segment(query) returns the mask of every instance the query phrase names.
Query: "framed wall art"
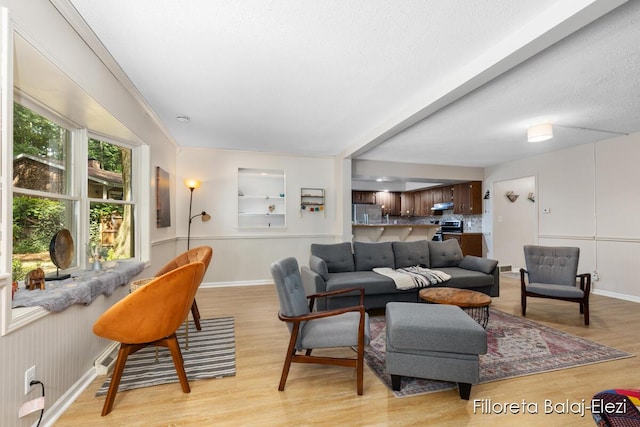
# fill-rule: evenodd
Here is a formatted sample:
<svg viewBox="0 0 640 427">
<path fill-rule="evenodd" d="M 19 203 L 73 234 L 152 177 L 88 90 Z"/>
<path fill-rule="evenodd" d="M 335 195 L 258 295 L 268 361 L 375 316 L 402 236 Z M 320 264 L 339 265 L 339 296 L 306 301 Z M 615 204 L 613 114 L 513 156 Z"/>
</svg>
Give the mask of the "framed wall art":
<svg viewBox="0 0 640 427">
<path fill-rule="evenodd" d="M 171 225 L 170 210 L 170 174 L 159 167 L 156 167 L 156 205 L 157 219 L 156 217 L 157 228 L 169 227 Z"/>
</svg>

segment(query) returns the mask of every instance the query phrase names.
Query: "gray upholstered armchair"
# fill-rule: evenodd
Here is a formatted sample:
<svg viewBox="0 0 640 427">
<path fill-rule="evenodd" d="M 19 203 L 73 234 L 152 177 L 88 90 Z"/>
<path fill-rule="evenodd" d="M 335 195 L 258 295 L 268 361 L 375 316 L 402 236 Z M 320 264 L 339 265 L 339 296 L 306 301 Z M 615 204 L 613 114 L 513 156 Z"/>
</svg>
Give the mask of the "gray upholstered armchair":
<svg viewBox="0 0 640 427">
<path fill-rule="evenodd" d="M 284 390 L 291 362 L 314 363 L 352 367 L 357 369 L 357 395 L 363 395 L 363 376 L 364 346 L 369 344 L 369 319 L 363 304 L 364 288 L 355 288 L 329 292 L 331 295 L 344 292 L 360 292 L 360 305 L 356 306 L 323 311 L 313 311 L 313 306 L 316 298 L 327 296 L 328 293 L 306 296 L 303 286 L 298 264 L 295 258 L 289 257 L 273 263 L 271 267 L 271 273 L 275 282 L 280 305 L 279 319 L 286 322 L 291 334 L 288 348 L 279 386 L 280 391 Z M 317 356 L 310 355 L 314 348 L 357 347 L 357 358 L 341 358 Z M 296 354 L 304 349 L 306 354 Z"/>
<path fill-rule="evenodd" d="M 527 306 L 526 297 L 549 298 L 579 303 L 580 313 L 584 314 L 585 325 L 589 325 L 589 296 L 591 289 L 591 274 L 577 274 L 580 250 L 576 247 L 556 247 L 525 245 L 524 250 L 526 269 L 520 269 L 521 285 L 521 297 L 522 315 L 525 316 Z"/>
</svg>

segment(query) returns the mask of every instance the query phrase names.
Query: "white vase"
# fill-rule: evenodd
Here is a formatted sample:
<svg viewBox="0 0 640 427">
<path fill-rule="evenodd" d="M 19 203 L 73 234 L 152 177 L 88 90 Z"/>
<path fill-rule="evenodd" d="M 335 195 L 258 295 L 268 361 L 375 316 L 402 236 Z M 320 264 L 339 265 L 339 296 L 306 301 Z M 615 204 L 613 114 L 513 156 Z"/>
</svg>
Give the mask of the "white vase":
<svg viewBox="0 0 640 427">
<path fill-rule="evenodd" d="M 101 262 L 98 260 L 94 260 L 93 265 L 93 271 L 101 271 L 102 267 Z"/>
</svg>

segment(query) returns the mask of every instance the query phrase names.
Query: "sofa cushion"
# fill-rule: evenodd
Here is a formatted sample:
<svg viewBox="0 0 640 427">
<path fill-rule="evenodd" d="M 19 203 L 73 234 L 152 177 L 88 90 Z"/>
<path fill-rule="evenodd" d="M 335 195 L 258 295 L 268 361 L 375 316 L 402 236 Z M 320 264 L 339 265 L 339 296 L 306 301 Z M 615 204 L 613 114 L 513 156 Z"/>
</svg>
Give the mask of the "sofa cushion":
<svg viewBox="0 0 640 427">
<path fill-rule="evenodd" d="M 461 249 L 457 240 L 452 239 L 441 241 L 428 241 L 429 248 L 430 264 L 430 268 L 434 269 L 444 267 L 457 267 L 463 258 L 463 255 Z"/>
<path fill-rule="evenodd" d="M 392 247 L 392 242 L 369 243 L 365 242 L 353 242 L 354 251 L 355 269 L 357 271 L 370 271 L 378 267 L 384 267 L 395 268 L 394 253 Z"/>
<path fill-rule="evenodd" d="M 457 267 L 443 267 L 437 269 L 450 275 L 451 275 L 451 279 L 443 284 L 446 286 L 464 289 L 491 286 L 494 284 L 494 279 L 493 275 L 471 270 L 464 269 Z"/>
<path fill-rule="evenodd" d="M 327 285 L 326 290 L 330 291 L 361 286 L 365 288 L 365 295 L 380 294 L 390 294 L 399 292 L 397 289 L 393 280 L 385 276 L 376 273 L 372 271 L 355 271 L 357 272 L 339 273 L 329 273 L 329 279 L 326 283 Z"/>
<path fill-rule="evenodd" d="M 491 274 L 497 265 L 499 261 L 490 259 L 474 256 L 467 255 L 463 259 L 458 266 L 459 268 L 476 271 L 482 272 L 486 274 Z"/>
<path fill-rule="evenodd" d="M 325 281 L 328 280 L 329 276 L 328 268 L 326 262 L 321 258 L 314 255 L 311 255 L 309 259 L 309 268 L 313 271 L 320 275 Z"/>
<path fill-rule="evenodd" d="M 351 249 L 351 243 L 347 242 L 342 243 L 332 244 L 311 244 L 311 254 L 324 260 L 326 264 L 329 273 L 350 272 L 355 270 L 353 257 Z"/>
<path fill-rule="evenodd" d="M 429 247 L 427 240 L 418 240 L 420 241 L 406 242 L 402 242 L 396 241 L 392 242 L 392 246 L 395 260 L 395 268 L 402 268 L 420 265 L 424 265 L 426 268 L 430 268 Z"/>
</svg>

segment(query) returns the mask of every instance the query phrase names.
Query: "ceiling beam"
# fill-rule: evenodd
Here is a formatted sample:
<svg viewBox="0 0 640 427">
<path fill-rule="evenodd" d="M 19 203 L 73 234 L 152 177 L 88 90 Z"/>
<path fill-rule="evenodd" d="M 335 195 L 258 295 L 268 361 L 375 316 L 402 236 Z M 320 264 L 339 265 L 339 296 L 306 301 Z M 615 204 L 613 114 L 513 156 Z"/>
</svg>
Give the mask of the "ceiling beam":
<svg viewBox="0 0 640 427">
<path fill-rule="evenodd" d="M 557 2 L 538 16 L 533 17 L 531 21 L 478 57 L 474 59 L 456 73 L 448 76 L 442 81 L 434 85 L 437 89 L 416 97 L 414 102 L 398 114 L 373 129 L 359 141 L 351 145 L 340 154 L 341 158 L 355 158 L 398 134 L 530 58 L 545 49 L 625 3 L 628 0 L 574 0 Z"/>
</svg>

